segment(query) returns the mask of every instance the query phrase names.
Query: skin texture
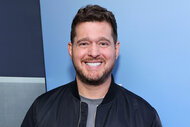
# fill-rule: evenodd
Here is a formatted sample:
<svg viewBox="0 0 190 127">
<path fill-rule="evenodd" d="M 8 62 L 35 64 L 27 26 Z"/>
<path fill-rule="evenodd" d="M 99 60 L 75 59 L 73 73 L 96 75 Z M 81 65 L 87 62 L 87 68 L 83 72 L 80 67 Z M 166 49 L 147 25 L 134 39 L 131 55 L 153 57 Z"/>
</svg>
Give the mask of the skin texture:
<svg viewBox="0 0 190 127">
<path fill-rule="evenodd" d="M 91 98 L 99 98 L 93 96 L 99 96 L 104 97 L 107 92 L 108 89 L 111 81 L 111 72 L 114 66 L 116 60 L 119 54 L 120 43 L 118 42 L 114 43 L 113 40 L 112 33 L 112 29 L 110 24 L 104 21 L 102 22 L 98 22 L 94 21 L 96 22 L 85 22 L 81 23 L 76 26 L 76 36 L 75 36 L 73 44 L 69 41 L 68 48 L 69 54 L 73 62 L 76 72 L 76 77 L 79 90 L 79 94 L 80 93 Z"/>
</svg>

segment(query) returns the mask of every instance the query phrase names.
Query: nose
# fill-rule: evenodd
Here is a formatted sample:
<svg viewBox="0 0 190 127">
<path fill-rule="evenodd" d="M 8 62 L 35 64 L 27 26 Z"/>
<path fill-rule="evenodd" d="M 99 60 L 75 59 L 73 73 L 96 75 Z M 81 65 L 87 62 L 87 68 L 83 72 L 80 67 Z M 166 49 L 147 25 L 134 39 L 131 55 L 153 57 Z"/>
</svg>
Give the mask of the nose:
<svg viewBox="0 0 190 127">
<path fill-rule="evenodd" d="M 92 43 L 88 50 L 88 55 L 95 58 L 99 56 L 100 55 L 100 51 L 98 50 L 100 50 L 97 44 L 96 43 Z"/>
</svg>

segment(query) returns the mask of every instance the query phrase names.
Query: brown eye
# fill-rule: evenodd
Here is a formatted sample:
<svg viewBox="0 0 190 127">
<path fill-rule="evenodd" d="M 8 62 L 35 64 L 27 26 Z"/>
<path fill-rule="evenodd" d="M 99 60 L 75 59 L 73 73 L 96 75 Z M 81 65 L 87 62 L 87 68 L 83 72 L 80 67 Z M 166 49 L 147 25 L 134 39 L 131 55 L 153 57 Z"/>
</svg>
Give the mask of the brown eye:
<svg viewBox="0 0 190 127">
<path fill-rule="evenodd" d="M 98 44 L 102 47 L 106 47 L 109 46 L 109 43 L 107 42 L 101 42 Z"/>
<path fill-rule="evenodd" d="M 88 42 L 80 42 L 79 45 L 81 47 L 86 47 L 88 44 Z"/>
</svg>

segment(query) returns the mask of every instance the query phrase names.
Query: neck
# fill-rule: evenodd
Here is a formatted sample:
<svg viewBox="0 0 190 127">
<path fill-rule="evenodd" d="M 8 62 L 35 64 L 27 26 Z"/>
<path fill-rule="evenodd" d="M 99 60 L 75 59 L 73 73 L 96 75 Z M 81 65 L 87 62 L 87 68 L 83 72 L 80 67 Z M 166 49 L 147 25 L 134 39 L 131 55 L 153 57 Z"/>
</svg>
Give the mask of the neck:
<svg viewBox="0 0 190 127">
<path fill-rule="evenodd" d="M 83 82 L 77 77 L 79 76 L 76 76 L 77 83 L 79 94 L 84 97 L 91 99 L 97 99 L 104 98 L 106 94 L 107 93 L 111 83 L 111 75 L 110 75 L 107 80 L 103 83 L 97 86 L 93 85 L 90 85 Z"/>
</svg>

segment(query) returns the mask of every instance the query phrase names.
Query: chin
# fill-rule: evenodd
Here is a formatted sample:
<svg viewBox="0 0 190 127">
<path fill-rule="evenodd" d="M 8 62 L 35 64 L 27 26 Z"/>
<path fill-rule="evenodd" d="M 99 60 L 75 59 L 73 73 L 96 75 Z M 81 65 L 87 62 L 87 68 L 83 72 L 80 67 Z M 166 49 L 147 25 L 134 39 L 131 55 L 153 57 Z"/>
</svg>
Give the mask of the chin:
<svg viewBox="0 0 190 127">
<path fill-rule="evenodd" d="M 77 75 L 79 79 L 80 80 L 84 83 L 88 85 L 97 86 L 101 85 L 102 84 L 108 79 L 109 75 L 111 75 L 111 73 L 107 73 L 97 74 L 88 74 L 90 73 L 85 74 L 81 73 L 77 73 Z"/>
</svg>

